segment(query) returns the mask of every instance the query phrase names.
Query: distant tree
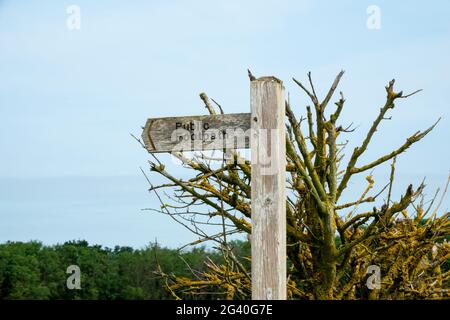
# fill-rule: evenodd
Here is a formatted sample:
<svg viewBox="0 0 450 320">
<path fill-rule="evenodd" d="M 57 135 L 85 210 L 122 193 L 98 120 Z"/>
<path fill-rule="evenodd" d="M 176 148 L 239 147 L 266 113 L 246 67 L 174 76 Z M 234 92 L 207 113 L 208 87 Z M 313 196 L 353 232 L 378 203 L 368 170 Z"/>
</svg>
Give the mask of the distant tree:
<svg viewBox="0 0 450 320">
<path fill-rule="evenodd" d="M 172 295 L 164 289 L 165 281 L 157 274 L 162 268 L 169 274 L 175 274 L 186 277 L 190 275 L 189 266 L 204 273 L 206 269 L 203 263 L 205 259 L 215 260 L 219 258 L 218 254 L 204 248 L 197 248 L 180 252 L 174 249 L 163 248 L 156 244 L 152 244 L 143 249 L 136 250 L 129 247 L 116 247 L 112 250 L 95 245 L 89 245 L 87 241 L 71 241 L 63 244 L 52 246 L 44 246 L 39 242 L 8 242 L 0 245 L 0 299 L 57 299 L 72 300 L 76 299 L 91 300 L 97 299 L 106 300 L 139 299 L 172 299 Z M 67 288 L 66 283 L 68 275 L 66 271 L 69 265 L 79 265 L 81 272 L 81 290 L 71 290 Z"/>
<path fill-rule="evenodd" d="M 40 268 L 38 256 L 43 244 L 37 242 L 32 242 L 28 243 L 9 243 L 9 250 L 6 251 L 0 250 L 0 260 L 2 287 L 1 285 L 0 296 L 3 299 L 47 299 L 50 295 L 50 289 L 40 280 Z"/>
<path fill-rule="evenodd" d="M 309 72 L 308 77 L 310 88 L 293 79 L 310 99 L 312 107 L 306 106 L 306 117 L 297 118 L 288 101 L 286 103 L 287 137 L 286 141 L 289 196 L 286 200 L 287 215 L 288 297 L 299 299 L 408 299 L 449 297 L 449 271 L 443 269 L 449 258 L 450 245 L 447 241 L 450 228 L 449 213 L 438 214 L 438 206 L 433 209 L 434 198 L 430 204 L 425 203 L 423 193 L 424 183 L 415 188 L 410 184 L 399 199 L 393 199 L 392 192 L 395 174 L 395 159 L 415 143 L 421 140 L 435 127 L 437 122 L 424 131 L 417 131 L 396 149 L 365 163 L 361 161 L 381 123 L 398 102 L 416 93 L 406 94 L 394 90 L 394 79 L 386 87 L 386 99 L 362 142 L 350 153 L 348 162 L 343 164 L 343 154 L 346 144 L 341 138 L 354 130 L 338 123 L 345 101 L 342 91 L 332 110 L 328 107 L 343 74 L 340 71 L 324 99 L 319 100 Z M 209 241 L 215 243 L 222 256 L 221 263 L 206 260 L 207 271 L 201 272 L 193 271 L 191 277 L 167 274 L 162 269 L 160 274 L 167 281 L 166 288 L 174 297 L 183 298 L 198 294 L 215 292 L 219 297 L 231 299 L 249 298 L 251 290 L 250 264 L 241 262 L 250 260 L 248 250 L 244 260 L 228 240 L 232 234 L 251 234 L 251 213 L 250 198 L 251 164 L 235 151 L 228 155 L 225 162 L 221 156 L 212 157 L 205 153 L 195 153 L 192 157 L 182 153 L 173 153 L 192 173 L 189 179 L 181 179 L 170 173 L 157 157 L 150 164 L 151 171 L 166 178 L 168 183 L 160 186 L 150 185 L 150 189 L 161 202 L 161 208 L 154 210 L 165 214 L 200 238 L 191 245 Z M 388 161 L 392 162 L 389 182 L 379 193 L 370 196 L 375 183 L 371 173 L 366 176 L 367 186 L 358 197 L 357 190 L 350 190 L 355 196 L 353 201 L 343 202 L 341 197 L 355 175 L 366 173 Z M 370 266 L 378 266 L 381 274 L 380 288 L 368 288 Z M 214 106 L 204 92 L 201 97 L 209 113 L 215 114 Z M 373 210 L 361 211 L 360 206 L 374 202 Z M 381 193 L 385 196 L 384 201 L 379 201 Z M 222 107 L 213 101 L 223 114 Z"/>
</svg>

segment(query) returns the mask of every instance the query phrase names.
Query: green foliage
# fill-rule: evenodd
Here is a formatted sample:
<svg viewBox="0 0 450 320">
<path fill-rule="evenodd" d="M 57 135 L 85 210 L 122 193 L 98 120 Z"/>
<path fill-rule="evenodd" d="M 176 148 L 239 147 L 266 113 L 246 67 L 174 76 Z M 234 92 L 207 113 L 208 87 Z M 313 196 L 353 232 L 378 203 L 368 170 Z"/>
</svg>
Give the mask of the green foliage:
<svg viewBox="0 0 450 320">
<path fill-rule="evenodd" d="M 154 272 L 159 268 L 167 274 L 175 274 L 179 276 L 191 276 L 191 270 L 204 271 L 204 262 L 207 258 L 220 263 L 221 255 L 212 250 L 208 250 L 203 247 L 181 252 L 152 244 L 143 249 L 138 250 L 128 247 L 105 248 L 95 245 L 90 245 L 85 241 L 71 241 L 61 245 L 45 246 L 38 242 L 8 242 L 0 245 L 0 299 L 100 299 L 105 300 L 128 299 L 172 299 L 171 295 L 163 289 L 164 280 Z M 66 280 L 70 275 L 66 271 L 69 265 L 79 265 L 81 272 L 81 290 L 69 290 L 66 286 Z M 233 241 L 232 245 L 236 255 L 244 263 L 249 263 L 246 259 L 250 254 L 248 242 Z"/>
</svg>

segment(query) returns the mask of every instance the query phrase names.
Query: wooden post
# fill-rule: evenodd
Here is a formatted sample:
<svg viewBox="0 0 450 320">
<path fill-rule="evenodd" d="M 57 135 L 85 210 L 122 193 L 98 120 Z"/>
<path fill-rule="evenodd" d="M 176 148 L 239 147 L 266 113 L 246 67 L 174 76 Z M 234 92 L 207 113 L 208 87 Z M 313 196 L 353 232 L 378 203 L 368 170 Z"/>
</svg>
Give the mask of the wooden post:
<svg viewBox="0 0 450 320">
<path fill-rule="evenodd" d="M 274 77 L 263 77 L 251 81 L 251 125 L 252 129 L 251 138 L 251 156 L 252 168 L 251 191 L 252 225 L 251 243 L 252 257 L 252 300 L 286 300 L 286 205 L 285 178 L 286 166 L 285 137 L 285 105 L 284 88 L 282 82 Z"/>
</svg>

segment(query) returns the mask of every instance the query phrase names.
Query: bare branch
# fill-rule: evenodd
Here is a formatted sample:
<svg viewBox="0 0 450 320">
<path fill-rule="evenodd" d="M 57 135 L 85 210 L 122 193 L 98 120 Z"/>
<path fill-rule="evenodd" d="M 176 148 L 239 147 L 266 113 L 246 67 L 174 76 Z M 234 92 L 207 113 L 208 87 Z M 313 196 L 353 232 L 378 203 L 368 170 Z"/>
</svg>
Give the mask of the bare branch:
<svg viewBox="0 0 450 320">
<path fill-rule="evenodd" d="M 334 81 L 325 98 L 321 104 L 322 109 L 324 110 L 329 102 L 334 93 L 334 92 L 338 85 L 344 73 L 344 69 L 343 71 L 342 69 L 336 77 Z"/>
<path fill-rule="evenodd" d="M 354 167 L 351 171 L 352 174 L 362 172 L 368 170 L 381 164 L 391 159 L 400 154 L 409 148 L 413 144 L 419 141 L 424 137 L 431 131 L 432 131 L 440 120 L 440 117 L 437 122 L 423 132 L 418 131 L 414 135 L 410 136 L 402 146 L 388 154 L 368 164 L 358 168 Z"/>
</svg>

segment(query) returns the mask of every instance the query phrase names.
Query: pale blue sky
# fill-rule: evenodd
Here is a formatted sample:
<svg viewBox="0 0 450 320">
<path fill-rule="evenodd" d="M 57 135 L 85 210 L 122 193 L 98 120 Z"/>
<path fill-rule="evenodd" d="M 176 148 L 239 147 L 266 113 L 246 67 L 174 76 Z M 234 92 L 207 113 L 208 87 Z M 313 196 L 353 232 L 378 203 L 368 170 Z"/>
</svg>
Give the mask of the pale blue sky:
<svg viewBox="0 0 450 320">
<path fill-rule="evenodd" d="M 344 124 L 354 123 L 358 128 L 353 137 L 354 145 L 360 141 L 385 98 L 384 84 L 395 76 L 397 87 L 407 92 L 423 87 L 421 94 L 400 102 L 392 113 L 393 119 L 382 124 L 383 135 L 376 138 L 363 162 L 383 153 L 384 149 L 399 146 L 409 134 L 427 127 L 442 115 L 442 122 L 426 139 L 398 159 L 397 196 L 409 182 L 417 183 L 426 175 L 429 195 L 445 183 L 449 168 L 450 108 L 450 1 L 357 1 L 206 1 L 163 1 L 0 1 L 0 241 L 37 239 L 50 243 L 80 238 L 101 244 L 142 246 L 155 239 L 166 245 L 177 246 L 192 239 L 191 235 L 164 217 L 140 212 L 141 208 L 156 206 L 154 199 L 146 193 L 146 185 L 138 166 L 145 166 L 148 156 L 129 136 L 130 131 L 138 135 L 147 117 L 196 114 L 205 113 L 198 95 L 203 90 L 223 105 L 228 113 L 249 111 L 249 86 L 246 70 L 247 66 L 257 75 L 275 75 L 284 80 L 296 111 L 301 113 L 307 101 L 290 79 L 294 77 L 305 81 L 307 71 L 312 71 L 319 92 L 323 94 L 339 70 L 346 69 L 341 88 L 348 100 L 342 119 Z M 81 30 L 66 29 L 67 5 L 75 4 L 81 7 Z M 373 4 L 381 8 L 381 30 L 368 30 L 366 8 Z M 381 168 L 374 173 L 380 184 L 384 184 L 387 168 Z M 351 184 L 357 192 L 362 185 L 357 180 Z M 448 196 L 441 209 L 449 209 Z"/>
</svg>

